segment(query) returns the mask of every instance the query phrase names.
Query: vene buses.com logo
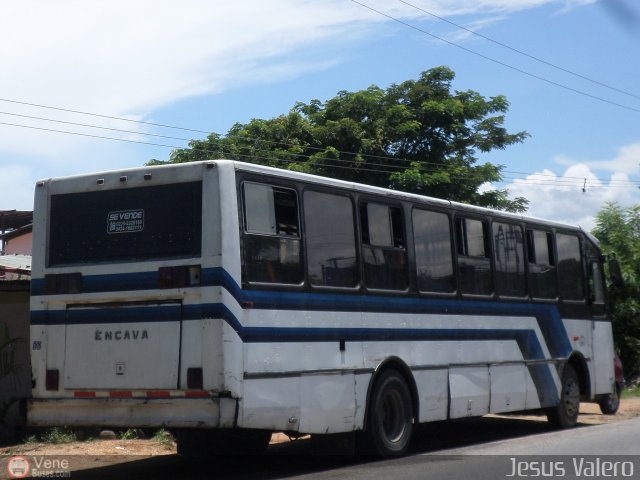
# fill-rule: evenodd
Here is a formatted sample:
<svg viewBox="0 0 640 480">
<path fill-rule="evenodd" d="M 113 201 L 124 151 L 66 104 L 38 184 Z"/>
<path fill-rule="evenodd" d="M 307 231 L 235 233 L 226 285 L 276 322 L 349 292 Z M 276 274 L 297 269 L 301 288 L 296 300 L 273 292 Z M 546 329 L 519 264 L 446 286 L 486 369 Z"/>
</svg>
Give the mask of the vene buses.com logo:
<svg viewBox="0 0 640 480">
<path fill-rule="evenodd" d="M 132 233 L 142 232 L 144 229 L 144 209 L 136 209 L 134 210 L 113 211 L 108 213 L 107 226 L 107 234 Z"/>
<path fill-rule="evenodd" d="M 9 478 L 24 478 L 28 477 L 31 471 L 31 466 L 29 461 L 26 457 L 22 456 L 15 456 L 10 458 L 7 464 L 7 471 L 9 475 Z"/>
<path fill-rule="evenodd" d="M 46 456 L 32 456 L 28 458 L 24 456 L 11 456 L 7 462 L 6 469 L 10 479 L 35 478 L 70 478 L 72 473 L 69 459 Z"/>
</svg>

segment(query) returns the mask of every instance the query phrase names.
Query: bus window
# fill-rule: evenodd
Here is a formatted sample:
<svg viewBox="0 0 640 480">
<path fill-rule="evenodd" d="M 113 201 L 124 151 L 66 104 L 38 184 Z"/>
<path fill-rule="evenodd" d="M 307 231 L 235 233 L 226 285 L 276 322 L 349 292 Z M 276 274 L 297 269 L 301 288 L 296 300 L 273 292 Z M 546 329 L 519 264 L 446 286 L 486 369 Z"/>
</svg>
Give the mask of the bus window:
<svg viewBox="0 0 640 480">
<path fill-rule="evenodd" d="M 416 209 L 412 213 L 415 248 L 416 268 L 419 292 L 437 292 L 450 293 L 455 291 L 455 279 L 453 267 L 450 224 L 448 214 Z"/>
<path fill-rule="evenodd" d="M 556 243 L 558 254 L 558 267 L 559 289 L 561 298 L 565 300 L 584 300 L 584 288 L 581 255 L 579 238 L 574 235 L 557 233 L 556 238 Z"/>
<path fill-rule="evenodd" d="M 554 254 L 553 237 L 553 233 L 537 230 L 527 230 L 527 247 L 529 266 L 529 290 L 532 298 L 551 299 L 557 298 L 558 292 L 557 286 L 556 265 Z"/>
<path fill-rule="evenodd" d="M 488 242 L 488 235 L 486 223 L 479 220 L 463 218 L 458 218 L 456 222 L 456 231 L 458 258 L 458 276 L 461 293 L 470 294 L 489 295 L 493 292 Z"/>
<path fill-rule="evenodd" d="M 313 191 L 305 191 L 304 198 L 305 237 L 306 242 L 308 278 L 311 285 L 316 286 L 341 287 L 356 287 L 358 283 L 358 268 L 356 258 L 356 245 L 352 201 L 348 196 L 331 194 Z"/>
<path fill-rule="evenodd" d="M 375 203 L 363 203 L 360 207 L 360 215 L 362 235 L 362 251 L 364 267 L 364 278 L 366 286 L 373 289 L 398 290 L 406 290 L 408 285 L 406 245 L 402 212 L 401 208 Z"/>
<path fill-rule="evenodd" d="M 495 264 L 495 279 L 496 293 L 500 295 L 513 296 L 524 296 L 526 292 L 526 284 L 524 258 L 524 245 L 522 229 L 516 225 L 494 222 L 493 227 L 494 250 Z"/>
<path fill-rule="evenodd" d="M 243 185 L 244 201 L 245 235 L 243 241 L 244 248 L 243 255 L 245 270 L 248 282 L 286 284 L 302 284 L 303 274 L 300 246 L 298 204 L 296 192 L 294 190 L 267 185 L 245 182 Z"/>
<path fill-rule="evenodd" d="M 601 264 L 593 260 L 590 264 L 589 273 L 589 278 L 590 296 L 592 304 L 603 305 L 605 302 L 605 298 L 603 276 Z"/>
<path fill-rule="evenodd" d="M 202 181 L 113 190 L 80 192 L 51 195 L 48 267 L 57 266 L 122 262 L 138 262 L 159 259 L 199 257 L 201 253 L 202 225 Z"/>
</svg>

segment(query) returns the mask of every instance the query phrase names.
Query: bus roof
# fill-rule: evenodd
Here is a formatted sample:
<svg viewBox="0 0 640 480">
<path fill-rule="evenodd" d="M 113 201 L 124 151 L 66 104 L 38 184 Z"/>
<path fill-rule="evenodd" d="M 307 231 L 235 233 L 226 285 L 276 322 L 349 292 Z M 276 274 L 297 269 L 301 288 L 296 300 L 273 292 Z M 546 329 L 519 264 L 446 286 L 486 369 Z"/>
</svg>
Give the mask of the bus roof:
<svg viewBox="0 0 640 480">
<path fill-rule="evenodd" d="M 405 200 L 433 206 L 448 207 L 481 215 L 490 215 L 517 221 L 525 221 L 556 228 L 582 231 L 590 240 L 594 241 L 593 237 L 580 226 L 482 207 L 406 192 L 325 177 L 318 175 L 298 172 L 267 166 L 223 159 L 159 165 L 98 172 L 94 172 L 66 177 L 60 177 L 37 181 L 38 184 L 47 183 L 54 184 L 97 177 L 118 176 L 139 172 L 144 173 L 159 169 L 201 169 L 204 164 L 226 165 L 239 171 L 254 173 L 288 179 L 294 181 L 302 181 L 313 184 L 345 189 L 358 192 L 382 195 L 399 200 Z"/>
<path fill-rule="evenodd" d="M 483 215 L 499 216 L 505 218 L 533 223 L 538 223 L 553 227 L 574 230 L 582 230 L 588 237 L 592 236 L 580 226 L 515 213 L 507 212 L 433 197 L 352 182 L 345 181 L 317 175 L 286 170 L 267 166 L 234 161 L 236 170 L 281 177 L 293 180 L 298 180 L 325 186 L 347 189 L 365 193 L 380 194 L 400 200 L 405 200 L 437 206 L 450 207 Z"/>
</svg>

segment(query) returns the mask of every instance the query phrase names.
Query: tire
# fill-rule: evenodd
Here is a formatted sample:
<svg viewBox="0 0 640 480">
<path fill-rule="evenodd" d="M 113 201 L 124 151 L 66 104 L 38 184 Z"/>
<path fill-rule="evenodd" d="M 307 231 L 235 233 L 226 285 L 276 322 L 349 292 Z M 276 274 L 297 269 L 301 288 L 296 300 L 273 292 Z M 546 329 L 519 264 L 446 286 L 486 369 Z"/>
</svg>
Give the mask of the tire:
<svg viewBox="0 0 640 480">
<path fill-rule="evenodd" d="M 381 457 L 401 456 L 407 452 L 413 431 L 413 404 L 410 391 L 403 377 L 396 370 L 386 370 L 375 382 L 368 410 L 366 438 L 370 452 Z"/>
<path fill-rule="evenodd" d="M 239 429 L 182 429 L 176 432 L 177 453 L 184 456 L 201 458 L 222 455 L 228 456 L 239 455 L 262 455 L 268 446 L 271 436 L 271 432 L 261 430 Z"/>
<path fill-rule="evenodd" d="M 615 388 L 613 393 L 604 396 L 600 399 L 599 404 L 601 412 L 606 415 L 615 415 L 619 409 L 620 403 L 621 388 L 619 384 L 616 383 Z"/>
<path fill-rule="evenodd" d="M 558 404 L 554 407 L 549 408 L 547 411 L 548 420 L 550 425 L 555 428 L 571 428 L 576 425 L 579 412 L 580 396 L 580 386 L 577 375 L 573 367 L 569 364 L 565 364 L 562 374 L 560 397 Z"/>
</svg>

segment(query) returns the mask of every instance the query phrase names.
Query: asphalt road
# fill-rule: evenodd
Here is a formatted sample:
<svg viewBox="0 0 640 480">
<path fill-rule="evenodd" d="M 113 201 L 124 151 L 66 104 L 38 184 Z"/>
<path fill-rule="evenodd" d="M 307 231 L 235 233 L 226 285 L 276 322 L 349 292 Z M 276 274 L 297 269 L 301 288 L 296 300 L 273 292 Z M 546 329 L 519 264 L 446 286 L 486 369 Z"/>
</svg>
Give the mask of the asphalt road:
<svg viewBox="0 0 640 480">
<path fill-rule="evenodd" d="M 332 441 L 320 446 L 308 440 L 270 446 L 265 457 L 249 458 L 212 459 L 195 461 L 173 455 L 139 459 L 111 465 L 86 459 L 79 464 L 73 459 L 74 466 L 71 478 L 111 479 L 115 478 L 168 479 L 285 479 L 323 480 L 345 478 L 357 480 L 444 479 L 487 480 L 517 478 L 550 478 L 542 475 L 552 473 L 551 478 L 609 478 L 602 475 L 602 461 L 618 462 L 616 478 L 624 478 L 631 468 L 632 478 L 640 477 L 640 418 L 606 425 L 584 426 L 562 431 L 550 431 L 544 422 L 489 417 L 460 421 L 429 424 L 421 427 L 416 433 L 410 454 L 403 458 L 387 460 L 354 457 L 345 453 L 342 444 Z M 615 467 L 606 463 L 605 468 Z"/>
</svg>

